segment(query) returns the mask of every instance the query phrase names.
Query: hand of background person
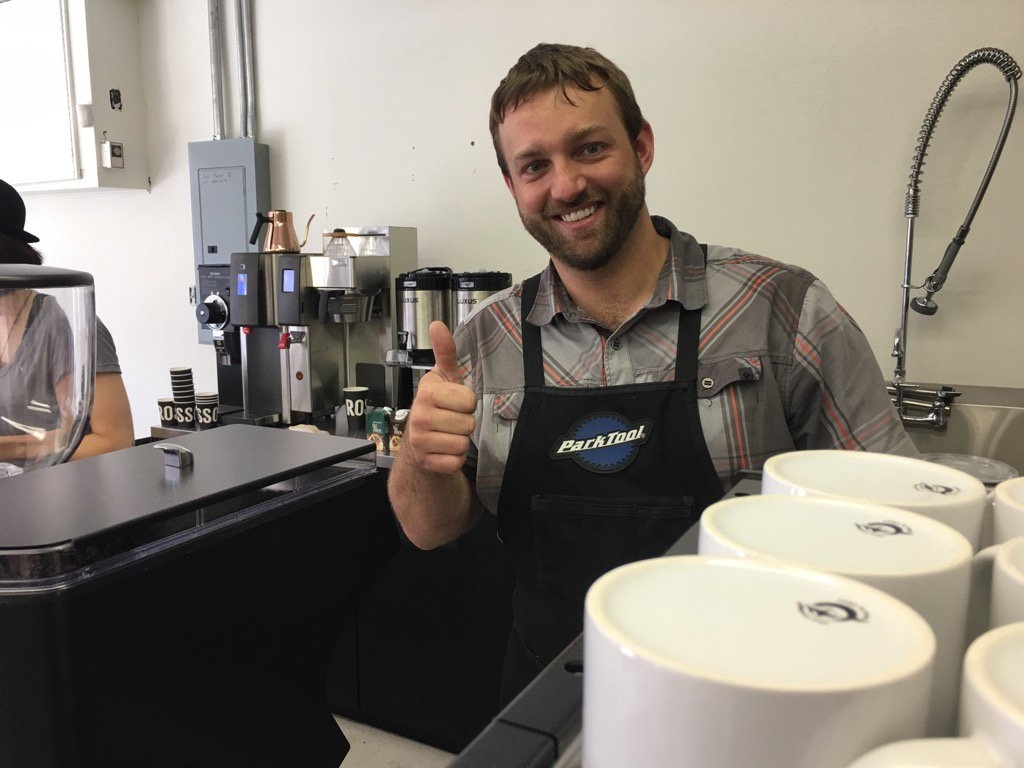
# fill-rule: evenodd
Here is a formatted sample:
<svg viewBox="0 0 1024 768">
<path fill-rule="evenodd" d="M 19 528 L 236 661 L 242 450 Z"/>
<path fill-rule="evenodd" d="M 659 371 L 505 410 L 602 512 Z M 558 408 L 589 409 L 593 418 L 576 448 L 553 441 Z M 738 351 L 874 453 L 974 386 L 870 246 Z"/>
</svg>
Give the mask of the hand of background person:
<svg viewBox="0 0 1024 768">
<path fill-rule="evenodd" d="M 455 342 L 451 332 L 443 322 L 433 321 L 428 329 L 435 358 L 435 367 L 420 380 L 403 440 L 403 448 L 421 468 L 436 473 L 453 474 L 459 471 L 465 462 L 475 424 L 476 394 L 463 384 L 458 365 Z"/>
</svg>

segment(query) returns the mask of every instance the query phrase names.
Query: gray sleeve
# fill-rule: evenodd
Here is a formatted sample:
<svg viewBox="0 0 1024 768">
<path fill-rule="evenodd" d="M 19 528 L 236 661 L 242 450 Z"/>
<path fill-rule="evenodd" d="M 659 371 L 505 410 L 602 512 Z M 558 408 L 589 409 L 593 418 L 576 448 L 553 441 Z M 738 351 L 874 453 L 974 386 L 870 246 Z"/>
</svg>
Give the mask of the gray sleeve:
<svg viewBox="0 0 1024 768">
<path fill-rule="evenodd" d="M 112 335 L 97 316 L 96 321 L 96 373 L 122 373 Z"/>
<path fill-rule="evenodd" d="M 887 391 L 884 376 L 866 339 L 858 326 L 820 281 L 816 281 L 807 292 L 801 313 L 794 348 L 794 364 L 790 387 L 790 415 L 791 433 L 797 449 L 855 449 L 914 456 L 917 450 L 904 428 Z"/>
</svg>

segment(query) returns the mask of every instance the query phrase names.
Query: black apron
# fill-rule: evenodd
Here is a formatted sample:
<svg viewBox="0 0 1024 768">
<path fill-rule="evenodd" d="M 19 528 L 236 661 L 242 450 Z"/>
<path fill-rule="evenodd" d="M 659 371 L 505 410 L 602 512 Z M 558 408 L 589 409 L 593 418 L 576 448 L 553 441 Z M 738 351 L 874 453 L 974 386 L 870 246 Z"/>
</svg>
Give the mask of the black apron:
<svg viewBox="0 0 1024 768">
<path fill-rule="evenodd" d="M 540 275 L 523 282 L 522 325 L 525 393 L 511 445 L 498 504 L 498 536 L 513 550 L 518 577 L 513 598 L 513 624 L 502 681 L 502 697 L 507 703 L 582 632 L 584 593 L 599 576 L 621 564 L 662 555 L 699 517 L 704 508 L 724 495 L 700 426 L 696 392 L 697 358 L 701 311 L 680 308 L 676 371 L 674 381 L 580 389 L 545 386 L 539 327 L 525 322 L 536 299 Z"/>
</svg>

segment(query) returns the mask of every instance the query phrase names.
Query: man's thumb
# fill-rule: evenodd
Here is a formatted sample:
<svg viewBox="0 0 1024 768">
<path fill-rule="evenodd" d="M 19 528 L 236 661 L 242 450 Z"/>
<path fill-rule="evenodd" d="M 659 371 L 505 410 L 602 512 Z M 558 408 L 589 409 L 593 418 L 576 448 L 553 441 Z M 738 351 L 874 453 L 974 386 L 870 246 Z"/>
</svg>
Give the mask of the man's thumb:
<svg viewBox="0 0 1024 768">
<path fill-rule="evenodd" d="M 432 321 L 429 327 L 430 342 L 434 353 L 435 363 L 434 371 L 440 374 L 448 381 L 454 383 L 461 382 L 455 342 L 452 334 L 443 321 Z"/>
</svg>

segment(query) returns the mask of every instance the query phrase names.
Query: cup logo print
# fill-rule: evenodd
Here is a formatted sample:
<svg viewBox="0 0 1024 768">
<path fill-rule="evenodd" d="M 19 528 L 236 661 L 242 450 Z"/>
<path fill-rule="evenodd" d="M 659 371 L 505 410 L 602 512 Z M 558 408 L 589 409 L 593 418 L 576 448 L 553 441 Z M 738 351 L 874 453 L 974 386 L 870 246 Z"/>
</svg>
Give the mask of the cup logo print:
<svg viewBox="0 0 1024 768">
<path fill-rule="evenodd" d="M 917 490 L 943 495 L 954 495 L 960 492 L 960 489 L 955 487 L 926 482 L 920 482 L 913 487 Z"/>
<path fill-rule="evenodd" d="M 165 404 L 160 406 L 161 418 L 166 421 L 173 421 L 175 418 L 175 407 L 171 404 Z"/>
<path fill-rule="evenodd" d="M 852 621 L 864 623 L 868 621 L 869 615 L 866 609 L 852 602 L 843 600 L 821 601 L 813 603 L 798 603 L 798 608 L 801 614 L 807 618 L 820 624 L 831 624 L 844 623 Z"/>
<path fill-rule="evenodd" d="M 884 537 L 902 535 L 912 535 L 912 529 L 908 526 L 901 523 L 890 521 L 878 521 L 869 523 L 856 523 L 855 527 L 862 532 L 879 537 Z"/>
<path fill-rule="evenodd" d="M 355 400 L 348 399 L 350 400 L 346 400 L 346 411 L 348 416 L 363 416 L 365 412 L 365 400 L 361 399 Z"/>
<path fill-rule="evenodd" d="M 653 420 L 630 421 L 619 414 L 611 412 L 600 412 L 585 416 L 576 422 L 567 433 L 559 437 L 550 450 L 550 457 L 554 459 L 572 459 L 579 466 L 589 471 L 604 474 L 618 472 L 630 465 L 639 453 L 640 446 L 646 443 L 653 430 Z"/>
</svg>

